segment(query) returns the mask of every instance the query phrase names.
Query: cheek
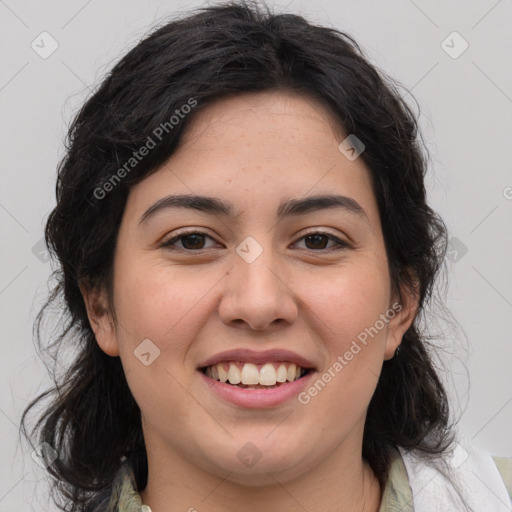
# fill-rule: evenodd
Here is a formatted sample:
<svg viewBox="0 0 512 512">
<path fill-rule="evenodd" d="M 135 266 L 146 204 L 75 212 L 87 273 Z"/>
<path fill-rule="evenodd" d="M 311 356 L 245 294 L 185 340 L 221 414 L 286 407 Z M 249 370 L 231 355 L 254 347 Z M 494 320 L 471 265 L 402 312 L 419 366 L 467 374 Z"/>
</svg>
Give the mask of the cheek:
<svg viewBox="0 0 512 512">
<path fill-rule="evenodd" d="M 199 276 L 189 272 L 180 272 L 168 265 L 143 262 L 125 259 L 117 264 L 114 279 L 116 286 L 114 293 L 117 322 L 117 335 L 122 363 L 129 387 L 144 416 L 149 417 L 161 414 L 162 410 L 180 411 L 179 416 L 185 418 L 192 405 L 187 391 L 193 376 L 192 365 L 187 364 L 187 354 L 200 329 L 208 307 L 207 293 L 219 281 L 212 276 Z"/>
<path fill-rule="evenodd" d="M 381 315 L 386 312 L 389 307 L 390 293 L 390 284 L 386 266 L 379 262 L 370 264 L 363 261 L 349 265 L 335 271 L 304 291 L 303 295 L 309 307 L 324 323 L 330 343 L 342 349 L 355 337 L 366 329 L 374 325 Z"/>
<path fill-rule="evenodd" d="M 322 286 L 317 286 L 306 295 L 308 309 L 314 312 L 316 329 L 320 332 L 329 356 L 325 366 L 318 374 L 321 381 L 308 394 L 319 408 L 332 410 L 335 416 L 342 411 L 344 415 L 350 409 L 353 418 L 363 413 L 375 389 L 382 364 L 389 322 L 381 319 L 389 310 L 390 290 L 387 269 L 383 264 L 367 264 L 348 267 L 325 280 Z"/>
<path fill-rule="evenodd" d="M 161 411 L 163 406 L 175 410 L 182 409 L 184 404 L 190 405 L 190 396 L 184 390 L 189 388 L 195 376 L 195 365 L 190 356 L 194 341 L 212 313 L 212 298 L 215 294 L 215 287 L 222 278 L 222 274 L 213 271 L 201 272 L 193 267 L 186 269 L 160 262 L 139 260 L 135 258 L 121 260 L 116 267 L 114 298 L 116 315 L 118 321 L 117 336 L 122 363 L 131 391 L 143 411 Z M 160 390 L 167 390 L 163 395 Z"/>
<path fill-rule="evenodd" d="M 193 318 L 199 318 L 196 310 L 201 308 L 201 301 L 215 281 L 211 276 L 194 277 L 192 272 L 180 272 L 168 265 L 131 261 L 125 261 L 116 269 L 115 309 L 122 327 L 129 332 L 132 340 L 150 338 L 163 349 L 173 340 L 186 339 L 185 330 L 194 330 Z"/>
</svg>

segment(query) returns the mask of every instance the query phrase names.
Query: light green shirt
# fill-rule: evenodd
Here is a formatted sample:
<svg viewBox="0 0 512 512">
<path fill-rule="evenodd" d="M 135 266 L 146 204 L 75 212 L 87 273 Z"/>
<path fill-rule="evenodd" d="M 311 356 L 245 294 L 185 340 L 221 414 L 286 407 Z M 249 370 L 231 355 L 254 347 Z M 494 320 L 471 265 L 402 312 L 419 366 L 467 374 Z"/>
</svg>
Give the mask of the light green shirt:
<svg viewBox="0 0 512 512">
<path fill-rule="evenodd" d="M 405 466 L 399 452 L 397 450 L 391 464 L 380 507 L 379 512 L 414 512 L 414 506 L 411 488 Z M 112 485 L 112 491 L 109 506 L 105 512 L 146 512 L 151 510 L 142 504 L 141 497 L 137 490 L 133 471 L 128 461 L 124 461 L 121 465 Z M 493 457 L 495 463 L 508 491 L 512 504 L 512 458 L 505 458 Z"/>
</svg>

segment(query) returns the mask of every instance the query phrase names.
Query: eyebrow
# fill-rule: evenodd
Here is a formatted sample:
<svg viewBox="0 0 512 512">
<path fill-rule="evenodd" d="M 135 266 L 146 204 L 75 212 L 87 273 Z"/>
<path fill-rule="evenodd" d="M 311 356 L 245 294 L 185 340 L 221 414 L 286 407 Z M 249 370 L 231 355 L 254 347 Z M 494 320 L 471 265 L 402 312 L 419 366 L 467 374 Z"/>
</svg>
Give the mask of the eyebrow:
<svg viewBox="0 0 512 512">
<path fill-rule="evenodd" d="M 169 195 L 162 198 L 156 202 L 144 212 L 139 221 L 139 225 L 145 222 L 149 219 L 157 214 L 169 209 L 178 208 L 190 209 L 217 215 L 221 215 L 231 217 L 235 217 L 235 210 L 232 203 L 223 201 L 215 197 L 201 196 L 189 194 L 181 195 Z M 287 199 L 280 204 L 277 210 L 277 218 L 281 221 L 284 217 L 299 215 L 324 209 L 331 209 L 335 208 L 342 209 L 355 214 L 369 222 L 369 219 L 365 211 L 360 204 L 353 199 L 349 197 L 341 195 L 318 195 L 297 199 Z"/>
</svg>

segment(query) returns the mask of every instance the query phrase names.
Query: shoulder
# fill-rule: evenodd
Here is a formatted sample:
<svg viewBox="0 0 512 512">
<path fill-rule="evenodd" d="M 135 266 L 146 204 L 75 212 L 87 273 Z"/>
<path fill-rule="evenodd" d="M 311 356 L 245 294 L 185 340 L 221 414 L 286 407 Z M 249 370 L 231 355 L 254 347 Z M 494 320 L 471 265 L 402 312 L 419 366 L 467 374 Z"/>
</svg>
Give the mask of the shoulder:
<svg viewBox="0 0 512 512">
<path fill-rule="evenodd" d="M 149 509 L 143 507 L 140 494 L 138 492 L 133 468 L 129 460 L 123 457 L 113 480 L 106 494 L 99 496 L 88 512 L 145 512 Z"/>
<path fill-rule="evenodd" d="M 498 470 L 506 488 L 512 502 L 512 457 L 502 457 L 492 456 L 493 460 Z"/>
<path fill-rule="evenodd" d="M 413 512 L 413 504 L 412 491 L 409 482 L 407 471 L 400 453 L 398 450 L 394 450 L 388 472 L 386 484 L 383 493 L 379 512 Z"/>
<path fill-rule="evenodd" d="M 512 459 L 494 457 L 482 450 L 464 441 L 453 444 L 453 449 L 443 456 L 435 457 L 429 457 L 416 450 L 407 451 L 399 449 L 402 460 L 407 474 L 407 478 L 411 491 L 415 512 L 421 512 L 431 510 L 442 510 L 448 508 L 455 510 L 467 507 L 471 510 L 489 509 L 490 505 L 494 512 L 510 512 L 511 499 L 510 494 L 510 486 L 512 466 Z"/>
</svg>

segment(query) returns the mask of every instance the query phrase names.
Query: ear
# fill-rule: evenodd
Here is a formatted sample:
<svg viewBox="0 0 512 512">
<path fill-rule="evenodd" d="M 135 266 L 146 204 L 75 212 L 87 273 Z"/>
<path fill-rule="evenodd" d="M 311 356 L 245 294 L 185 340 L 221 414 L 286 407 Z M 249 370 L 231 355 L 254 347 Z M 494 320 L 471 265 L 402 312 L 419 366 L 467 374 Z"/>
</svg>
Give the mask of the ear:
<svg viewBox="0 0 512 512">
<path fill-rule="evenodd" d="M 418 287 L 416 284 L 413 291 L 409 287 L 403 286 L 399 289 L 401 297 L 396 296 L 394 301 L 390 305 L 390 311 L 394 311 L 395 315 L 390 319 L 388 329 L 384 358 L 386 360 L 392 359 L 395 355 L 397 349 L 401 343 L 403 336 L 412 324 L 416 316 L 419 306 L 419 298 Z"/>
<path fill-rule="evenodd" d="M 83 297 L 85 304 L 89 321 L 97 342 L 101 349 L 108 355 L 114 357 L 119 355 L 119 347 L 113 317 L 110 311 L 107 297 L 107 293 L 103 286 L 92 286 L 84 280 L 79 282 L 79 287 Z"/>
</svg>

